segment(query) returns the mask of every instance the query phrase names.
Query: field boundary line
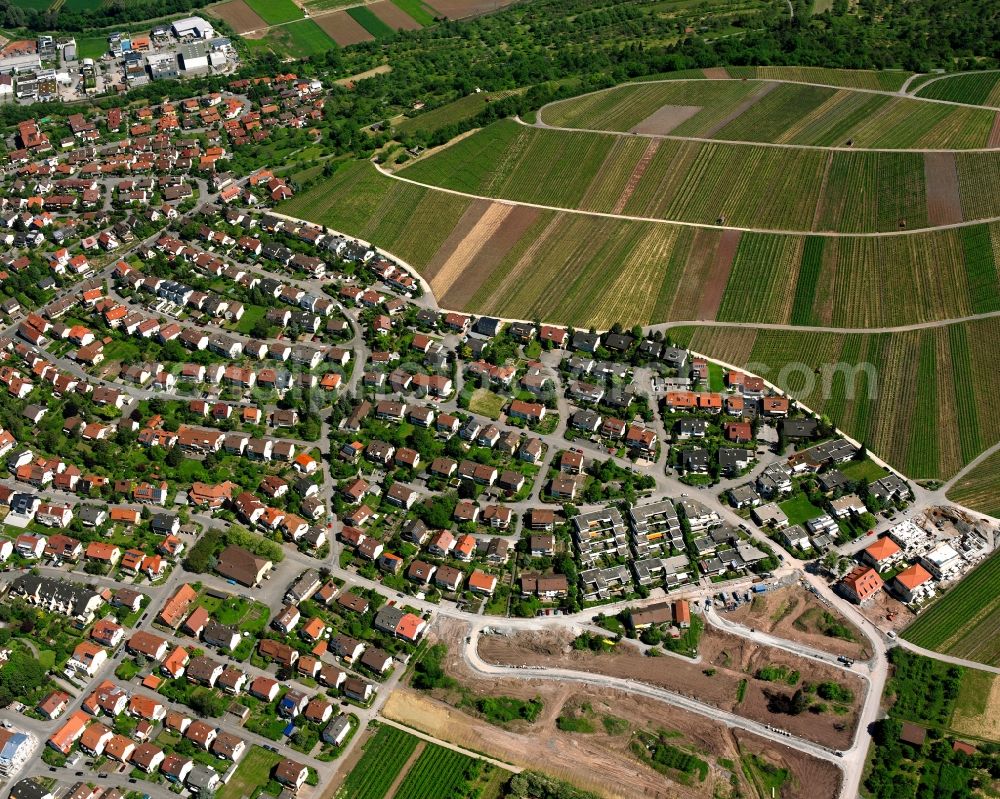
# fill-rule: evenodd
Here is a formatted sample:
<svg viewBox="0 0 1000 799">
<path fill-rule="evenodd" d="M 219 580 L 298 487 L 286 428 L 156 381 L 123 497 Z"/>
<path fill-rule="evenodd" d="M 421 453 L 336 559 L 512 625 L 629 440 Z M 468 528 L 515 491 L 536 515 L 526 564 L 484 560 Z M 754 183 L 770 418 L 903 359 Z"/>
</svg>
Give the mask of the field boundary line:
<svg viewBox="0 0 1000 799">
<path fill-rule="evenodd" d="M 703 136 L 690 136 L 585 128 L 574 128 L 547 124 L 543 122 L 530 125 L 518 117 L 514 117 L 523 126 L 568 133 L 579 133 L 600 134 L 617 137 L 637 137 L 681 141 L 730 146 L 750 146 L 775 149 L 838 152 L 864 152 L 896 154 L 901 153 L 924 153 L 983 154 L 1000 152 L 999 147 L 956 148 L 901 148 L 851 147 L 840 145 L 814 145 L 711 138 Z M 976 109 L 996 112 L 1000 109 L 977 107 Z M 536 113 L 536 120 L 541 118 Z"/>
<path fill-rule="evenodd" d="M 386 170 L 382 165 L 370 162 L 383 176 L 419 187 L 438 191 L 469 199 L 535 208 L 542 210 L 582 215 L 617 220 L 680 226 L 721 231 L 732 230 L 747 233 L 772 234 L 787 236 L 809 236 L 818 235 L 834 238 L 868 238 L 901 237 L 1000 222 L 1000 216 L 989 217 L 941 225 L 883 232 L 857 232 L 804 230 L 745 227 L 678 220 L 587 210 L 522 201 L 465 192 L 418 181 Z"/>
</svg>

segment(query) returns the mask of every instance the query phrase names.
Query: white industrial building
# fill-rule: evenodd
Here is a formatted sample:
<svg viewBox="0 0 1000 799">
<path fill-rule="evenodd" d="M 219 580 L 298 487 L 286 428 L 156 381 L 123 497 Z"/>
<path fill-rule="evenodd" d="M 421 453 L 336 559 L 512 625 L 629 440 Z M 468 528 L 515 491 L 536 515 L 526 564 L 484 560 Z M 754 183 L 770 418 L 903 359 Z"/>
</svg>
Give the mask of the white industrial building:
<svg viewBox="0 0 1000 799">
<path fill-rule="evenodd" d="M 209 39 L 214 37 L 215 32 L 211 24 L 201 17 L 194 16 L 172 22 L 171 28 L 175 36 L 179 38 L 186 38 Z"/>
<path fill-rule="evenodd" d="M 182 45 L 180 49 L 181 68 L 186 72 L 190 72 L 202 70 L 207 70 L 209 66 L 209 62 L 205 47 L 201 44 L 193 43 Z"/>
</svg>

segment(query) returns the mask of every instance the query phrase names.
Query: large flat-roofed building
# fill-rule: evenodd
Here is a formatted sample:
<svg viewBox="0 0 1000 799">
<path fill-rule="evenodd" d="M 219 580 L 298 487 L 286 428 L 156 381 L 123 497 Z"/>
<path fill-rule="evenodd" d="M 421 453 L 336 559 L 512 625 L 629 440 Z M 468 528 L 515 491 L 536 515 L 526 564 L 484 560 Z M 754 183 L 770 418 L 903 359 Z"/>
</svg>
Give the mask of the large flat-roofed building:
<svg viewBox="0 0 1000 799">
<path fill-rule="evenodd" d="M 203 43 L 191 43 L 180 46 L 180 54 L 181 68 L 186 72 L 199 71 L 208 69 L 209 63 L 206 47 Z"/>
<path fill-rule="evenodd" d="M 673 503 L 668 499 L 646 505 L 634 506 L 629 509 L 630 523 L 633 535 L 633 549 L 637 558 L 643 558 L 659 551 L 668 552 L 671 546 L 676 549 L 683 549 L 682 528 Z"/>
<path fill-rule="evenodd" d="M 215 31 L 211 24 L 201 17 L 195 16 L 174 21 L 171 25 L 171 29 L 175 36 L 179 38 L 185 38 L 210 39 L 215 37 Z"/>
<path fill-rule="evenodd" d="M 941 580 L 953 576 L 963 563 L 962 558 L 950 543 L 942 543 L 921 557 L 920 562 L 936 579 Z"/>
<path fill-rule="evenodd" d="M 170 79 L 179 77 L 179 70 L 177 56 L 172 53 L 164 53 L 160 54 L 150 54 L 146 56 L 146 62 L 151 79 Z"/>
<path fill-rule="evenodd" d="M 574 516 L 574 534 L 580 553 L 581 561 L 586 565 L 592 565 L 601 555 L 615 558 L 627 556 L 626 527 L 620 514 L 616 508 L 605 508 Z"/>
</svg>

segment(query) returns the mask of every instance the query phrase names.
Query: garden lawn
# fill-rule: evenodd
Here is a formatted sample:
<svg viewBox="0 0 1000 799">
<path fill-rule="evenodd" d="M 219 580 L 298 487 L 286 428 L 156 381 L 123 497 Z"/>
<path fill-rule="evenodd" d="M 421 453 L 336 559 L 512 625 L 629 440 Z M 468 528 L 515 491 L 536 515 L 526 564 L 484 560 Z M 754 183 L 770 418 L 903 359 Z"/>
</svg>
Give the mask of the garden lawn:
<svg viewBox="0 0 1000 799">
<path fill-rule="evenodd" d="M 266 315 L 267 309 L 262 306 L 252 305 L 246 307 L 243 315 L 236 326 L 236 331 L 248 335 L 257 322 Z"/>
<path fill-rule="evenodd" d="M 471 412 L 486 416 L 492 419 L 498 419 L 506 402 L 505 398 L 492 392 L 487 389 L 476 389 L 470 399 L 469 408 Z"/>
<path fill-rule="evenodd" d="M 250 750 L 244 757 L 230 781 L 216 792 L 216 799 L 240 799 L 244 797 L 253 795 L 256 788 L 265 785 L 270 779 L 271 770 L 282 758 L 279 754 L 268 751 L 259 746 L 252 746 Z"/>
<path fill-rule="evenodd" d="M 844 465 L 838 467 L 841 472 L 850 480 L 855 481 L 864 481 L 868 483 L 879 479 L 887 473 L 884 469 L 869 458 L 858 461 L 851 461 Z"/>
<path fill-rule="evenodd" d="M 779 506 L 788 518 L 790 525 L 801 524 L 810 519 L 818 517 L 824 513 L 823 509 L 811 503 L 805 494 L 802 494 L 779 504 Z"/>
</svg>

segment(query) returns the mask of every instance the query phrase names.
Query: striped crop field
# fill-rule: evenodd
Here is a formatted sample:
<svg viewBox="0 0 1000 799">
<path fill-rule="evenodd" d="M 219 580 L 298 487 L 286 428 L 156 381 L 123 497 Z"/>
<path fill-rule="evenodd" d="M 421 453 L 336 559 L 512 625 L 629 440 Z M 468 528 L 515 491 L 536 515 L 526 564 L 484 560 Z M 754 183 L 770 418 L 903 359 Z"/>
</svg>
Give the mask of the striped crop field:
<svg viewBox="0 0 1000 799">
<path fill-rule="evenodd" d="M 482 763 L 478 760 L 436 744 L 427 744 L 407 773 L 394 795 L 395 799 L 427 799 L 460 795 L 477 795 L 465 793 L 482 771 Z"/>
<path fill-rule="evenodd" d="M 988 443 L 1000 439 L 1000 423 L 989 414 L 976 412 L 994 391 L 1000 390 L 1000 378 L 991 367 L 990 349 L 1000 337 L 1000 321 L 994 318 L 904 333 L 852 334 L 697 327 L 669 331 L 670 336 L 697 351 L 758 373 L 792 393 L 814 411 L 827 415 L 835 424 L 911 477 L 946 479 L 976 457 Z"/>
<path fill-rule="evenodd" d="M 958 153 L 955 157 L 959 180 L 962 211 L 964 219 L 980 219 L 1000 217 L 1000 192 L 996 191 L 1000 183 L 1000 149 L 992 152 Z"/>
<path fill-rule="evenodd" d="M 893 236 L 851 237 L 746 232 L 729 242 L 736 254 L 722 255 L 722 237 L 735 231 L 582 214 L 467 198 L 383 176 L 370 165 L 356 162 L 283 204 L 280 210 L 371 241 L 394 253 L 428 278 L 442 306 L 527 319 L 537 317 L 579 326 L 648 323 L 695 319 L 785 323 L 850 328 L 900 326 L 973 315 L 1000 308 L 1000 223 L 910 233 Z M 612 178 L 604 165 L 601 191 L 583 195 L 595 204 L 610 202 Z M 639 147 L 623 148 L 620 157 L 627 163 L 644 156 Z M 635 192 L 630 203 L 651 202 Z M 646 170 L 656 169 L 657 150 Z"/>
<path fill-rule="evenodd" d="M 767 142 L 776 141 L 781 134 L 800 119 L 812 113 L 837 93 L 834 89 L 803 84 L 789 84 L 778 85 L 745 111 L 714 132 L 714 137 L 722 140 Z"/>
<path fill-rule="evenodd" d="M 835 152 L 830 154 L 830 164 L 814 229 L 825 231 L 892 231 L 900 228 L 915 229 L 928 226 L 927 203 L 923 155 L 918 153 L 860 152 Z"/>
<path fill-rule="evenodd" d="M 1000 108 L 1000 69 L 950 76 L 934 80 L 916 91 L 916 96 L 924 98 L 937 99 Z"/>
<path fill-rule="evenodd" d="M 739 81 L 693 80 L 642 84 L 627 84 L 546 105 L 540 115 L 544 123 L 555 127 L 709 138 L 727 141 L 766 141 L 818 146 L 852 146 L 858 148 L 905 149 L 921 148 L 962 150 L 987 147 L 997 113 L 988 109 L 959 106 L 911 98 L 827 87 L 754 80 Z"/>
<path fill-rule="evenodd" d="M 555 103 L 544 108 L 540 115 L 546 124 L 558 127 L 619 131 L 627 131 L 638 125 L 664 106 L 698 107 L 699 111 L 672 131 L 679 135 L 699 135 L 706 129 L 715 125 L 749 96 L 762 90 L 762 84 L 752 82 L 695 80 L 691 81 L 667 81 L 642 84 L 629 84 Z"/>
<path fill-rule="evenodd" d="M 894 91 L 898 91 L 912 73 L 898 70 L 852 70 L 809 67 L 767 66 L 754 67 L 728 67 L 727 72 L 734 78 L 785 80 L 848 88 Z"/>
<path fill-rule="evenodd" d="M 803 238 L 770 234 L 746 233 L 741 237 L 717 319 L 725 321 L 733 320 L 767 322 L 777 318 L 785 319 L 790 317 L 795 298 L 798 267 L 802 259 Z"/>
<path fill-rule="evenodd" d="M 398 774 L 406 767 L 411 756 L 420 742 L 418 738 L 394 727 L 382 726 L 375 735 L 365 743 L 363 755 L 347 776 L 337 794 L 341 799 L 382 799 L 395 782 Z"/>
<path fill-rule="evenodd" d="M 1000 665 L 1000 554 L 994 554 L 951 588 L 903 631 L 902 637 L 924 648 L 990 665 Z"/>
<path fill-rule="evenodd" d="M 948 499 L 977 511 L 1000 518 L 1000 452 L 997 452 L 982 461 L 971 469 L 957 481 L 947 493 Z"/>
<path fill-rule="evenodd" d="M 598 132 L 542 129 L 504 119 L 402 169 L 401 175 L 422 183 L 493 198 L 639 217 L 772 230 L 875 232 L 919 229 L 930 225 L 923 153 L 836 151 L 629 137 Z M 999 152 L 961 154 L 958 171 L 958 193 L 969 220 L 1000 215 L 1000 196 L 993 189 L 992 176 L 1000 177 Z"/>
</svg>

